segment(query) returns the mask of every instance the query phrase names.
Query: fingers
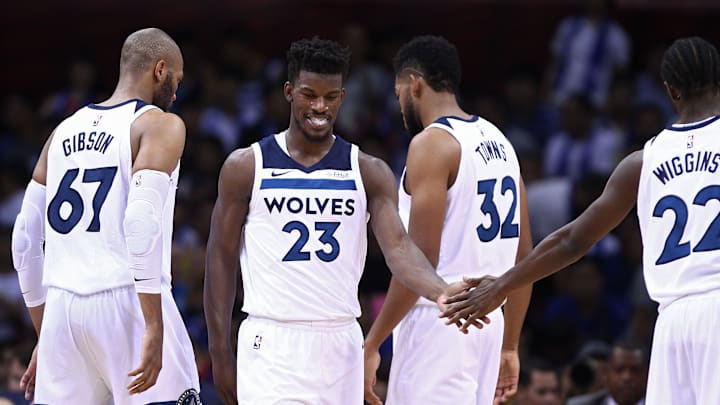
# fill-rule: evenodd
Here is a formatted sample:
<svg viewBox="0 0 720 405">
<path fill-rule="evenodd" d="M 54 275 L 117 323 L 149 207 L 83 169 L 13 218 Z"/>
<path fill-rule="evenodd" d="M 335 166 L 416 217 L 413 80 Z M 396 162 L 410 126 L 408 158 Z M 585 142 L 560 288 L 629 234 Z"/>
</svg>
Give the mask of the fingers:
<svg viewBox="0 0 720 405">
<path fill-rule="evenodd" d="M 34 394 L 35 382 L 35 377 L 33 376 L 23 382 L 21 380 L 21 386 L 25 391 L 24 398 L 29 401 L 33 399 Z"/>
<path fill-rule="evenodd" d="M 450 297 L 445 298 L 444 303 L 447 307 L 450 304 L 466 301 L 467 300 L 471 297 L 472 291 L 466 291 L 454 295 Z"/>
<path fill-rule="evenodd" d="M 511 386 L 505 387 L 503 395 L 503 401 L 507 401 L 517 393 L 517 386 L 518 385 L 514 384 L 509 385 Z"/>
<path fill-rule="evenodd" d="M 465 276 L 463 278 L 463 282 L 469 286 L 471 287 L 475 287 L 479 285 L 483 279 L 483 277 L 476 277 L 478 278 Z"/>
<path fill-rule="evenodd" d="M 30 373 L 30 369 L 27 369 L 23 374 L 21 377 L 20 384 L 20 388 L 25 389 L 26 389 L 27 385 L 29 384 L 30 380 L 34 379 L 34 373 Z"/>
<path fill-rule="evenodd" d="M 371 388 L 366 388 L 365 393 L 365 401 L 372 405 L 383 405 L 381 400 L 380 399 L 374 392 Z"/>
<path fill-rule="evenodd" d="M 130 372 L 127 376 L 137 376 L 127 387 L 131 395 L 143 392 L 155 385 L 160 369 L 155 367 L 149 367 L 145 368 L 141 367 Z"/>
<path fill-rule="evenodd" d="M 474 325 L 477 323 L 477 319 L 481 319 L 485 324 L 489 324 L 490 323 L 490 319 L 486 316 L 480 316 L 480 313 L 474 313 L 467 317 L 465 323 L 460 327 L 460 331 L 464 333 L 466 333 L 468 328 L 472 325 Z"/>
</svg>

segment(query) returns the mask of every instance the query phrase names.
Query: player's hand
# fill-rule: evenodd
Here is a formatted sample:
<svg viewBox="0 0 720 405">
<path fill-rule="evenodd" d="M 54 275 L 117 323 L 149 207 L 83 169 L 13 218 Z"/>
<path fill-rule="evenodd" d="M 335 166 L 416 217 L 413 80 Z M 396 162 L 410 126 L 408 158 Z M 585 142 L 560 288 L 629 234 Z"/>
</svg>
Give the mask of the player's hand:
<svg viewBox="0 0 720 405">
<path fill-rule="evenodd" d="M 377 349 L 366 345 L 364 349 L 364 400 L 371 405 L 382 405 L 382 402 L 373 389 L 376 383 L 376 373 L 380 364 L 381 358 Z"/>
<path fill-rule="evenodd" d="M 473 325 L 477 326 L 477 320 L 481 319 L 486 323 L 490 322 L 486 315 L 500 306 L 505 298 L 505 296 L 501 294 L 494 280 L 497 278 L 490 276 L 485 276 L 480 278 L 464 278 L 464 283 L 473 288 L 469 290 L 458 293 L 444 300 L 444 302 L 447 307 L 440 315 L 441 318 L 448 318 L 446 324 L 450 325 L 459 323 L 463 321 L 462 325 L 458 326 L 461 332 L 466 333 L 469 326 Z"/>
<path fill-rule="evenodd" d="M 159 326 L 146 326 L 142 341 L 142 347 L 140 365 L 128 374 L 129 377 L 136 377 L 127 387 L 131 395 L 144 392 L 155 384 L 162 366 L 163 338 L 163 327 L 160 322 Z"/>
<path fill-rule="evenodd" d="M 228 352 L 218 356 L 211 356 L 213 380 L 215 385 L 216 391 L 223 403 L 228 405 L 237 404 L 237 393 L 236 389 L 237 379 L 237 363 L 236 356 L 230 351 L 226 351 Z"/>
<path fill-rule="evenodd" d="M 509 350 L 503 349 L 501 352 L 501 356 L 500 369 L 495 394 L 494 405 L 499 405 L 510 400 L 517 392 L 518 387 L 520 363 L 517 350 Z"/>
<path fill-rule="evenodd" d="M 36 379 L 37 359 L 38 344 L 36 344 L 34 349 L 29 363 L 26 369 L 21 378 L 20 383 L 20 388 L 25 389 L 25 400 L 32 400 L 34 395 L 35 383 Z"/>
<path fill-rule="evenodd" d="M 438 298 L 436 302 L 441 313 L 447 312 L 447 301 L 448 298 L 464 292 L 468 292 L 470 288 L 476 286 L 467 280 L 477 280 L 475 279 L 468 279 L 461 282 L 455 282 L 450 284 Z M 488 317 L 484 316 L 472 321 L 472 325 L 481 330 L 484 324 L 489 324 L 490 320 Z M 454 322 L 463 333 L 467 334 L 467 328 L 462 329 L 463 323 L 459 320 Z"/>
</svg>

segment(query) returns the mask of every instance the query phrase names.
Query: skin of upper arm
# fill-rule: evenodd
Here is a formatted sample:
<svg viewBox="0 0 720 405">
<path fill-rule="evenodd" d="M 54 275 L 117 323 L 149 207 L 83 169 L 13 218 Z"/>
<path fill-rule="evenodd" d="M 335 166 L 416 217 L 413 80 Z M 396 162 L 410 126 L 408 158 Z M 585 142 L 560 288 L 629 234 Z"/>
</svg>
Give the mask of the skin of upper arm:
<svg viewBox="0 0 720 405">
<path fill-rule="evenodd" d="M 640 174 L 642 166 L 642 151 L 635 151 L 621 161 L 611 175 L 603 192 L 579 217 L 567 225 L 568 236 L 571 246 L 579 246 L 588 248 L 612 231 L 626 216 L 636 203 Z"/>
<path fill-rule="evenodd" d="M 47 167 L 48 151 L 56 130 L 53 130 L 44 145 L 35 167 L 33 171 L 32 178 L 34 180 L 39 184 L 46 185 L 47 180 Z"/>
<path fill-rule="evenodd" d="M 212 254 L 217 251 L 224 255 L 238 255 L 241 234 L 248 212 L 254 177 L 254 155 L 251 147 L 234 151 L 227 159 L 221 169 L 218 184 L 218 196 L 212 214 L 210 233 L 208 244 L 208 253 Z"/>
<path fill-rule="evenodd" d="M 141 115 L 133 124 L 131 131 L 139 134 L 139 143 L 133 161 L 133 173 L 145 169 L 161 171 L 170 175 L 177 166 L 184 149 L 186 130 L 184 123 L 181 118 L 174 114 L 162 112 L 158 110 L 151 110 Z"/>
<path fill-rule="evenodd" d="M 398 200 L 395 177 L 387 164 L 379 159 L 360 152 L 359 157 L 359 164 L 364 186 L 366 191 L 368 212 L 370 213 L 370 223 L 379 245 L 386 257 L 392 246 L 396 246 L 400 244 L 404 235 L 404 230 L 398 214 Z"/>
<path fill-rule="evenodd" d="M 404 184 L 405 190 L 412 195 L 408 231 L 409 235 L 433 265 L 437 266 L 441 241 L 442 230 L 446 213 L 447 195 L 450 184 L 451 173 L 456 173 L 460 158 L 460 146 L 450 134 L 443 130 L 436 128 L 428 128 L 414 137 L 408 151 Z"/>
<path fill-rule="evenodd" d="M 520 194 L 520 231 L 518 248 L 516 256 L 516 264 L 532 251 L 532 235 L 530 223 L 529 213 L 526 190 L 522 177 L 520 177 L 519 196 Z"/>
</svg>

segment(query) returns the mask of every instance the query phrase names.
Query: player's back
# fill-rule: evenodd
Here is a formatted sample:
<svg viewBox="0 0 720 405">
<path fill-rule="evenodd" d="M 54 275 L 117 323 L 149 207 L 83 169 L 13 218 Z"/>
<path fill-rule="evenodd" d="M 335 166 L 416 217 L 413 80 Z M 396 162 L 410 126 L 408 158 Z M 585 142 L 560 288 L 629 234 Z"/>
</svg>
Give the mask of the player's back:
<svg viewBox="0 0 720 405">
<path fill-rule="evenodd" d="M 720 164 L 720 115 L 695 124 L 671 126 L 646 143 L 643 153 L 643 161 L 638 193 L 638 215 L 644 250 L 643 264 L 645 280 L 650 296 L 663 307 L 677 299 L 720 289 L 720 183 L 718 179 Z"/>
<path fill-rule="evenodd" d="M 255 161 L 254 183 L 241 248 L 241 264 L 244 292 L 243 310 L 251 315 L 281 321 L 320 321 L 356 318 L 360 316 L 357 289 L 364 265 L 366 252 L 367 202 L 359 167 L 357 147 L 337 137 L 325 157 L 311 167 L 304 167 L 290 158 L 285 145 L 285 132 L 270 136 L 253 145 Z"/>
<path fill-rule="evenodd" d="M 461 156 L 456 179 L 448 190 L 445 216 L 442 231 L 437 271 L 447 282 L 461 280 L 464 275 L 499 275 L 514 265 L 519 241 L 520 217 L 519 191 L 520 181 L 519 163 L 512 145 L 497 127 L 480 117 L 474 116 L 467 120 L 456 117 L 443 117 L 428 126 L 445 130 L 455 138 L 461 147 Z M 399 205 L 400 215 L 407 228 L 411 199 L 401 182 L 399 193 Z"/>
<path fill-rule="evenodd" d="M 132 172 L 132 156 L 130 134 L 131 125 L 141 114 L 156 107 L 137 100 L 129 101 L 108 107 L 91 104 L 80 109 L 60 124 L 56 129 L 48 150 L 46 194 L 47 210 L 44 284 L 81 294 L 89 294 L 117 287 L 134 285 L 129 268 L 123 223 Z M 162 230 L 167 235 L 171 234 L 175 186 L 171 189 L 163 215 Z M 169 238 L 163 238 L 165 244 L 163 253 L 169 255 Z M 164 277 L 169 284 L 169 263 Z M 176 185 L 177 169 L 170 179 Z"/>
</svg>

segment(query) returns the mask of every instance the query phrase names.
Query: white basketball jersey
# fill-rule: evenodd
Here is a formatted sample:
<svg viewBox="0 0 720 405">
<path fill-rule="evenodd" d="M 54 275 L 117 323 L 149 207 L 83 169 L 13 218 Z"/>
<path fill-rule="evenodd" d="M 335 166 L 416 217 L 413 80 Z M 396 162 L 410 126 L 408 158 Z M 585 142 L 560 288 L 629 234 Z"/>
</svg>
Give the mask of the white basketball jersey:
<svg viewBox="0 0 720 405">
<path fill-rule="evenodd" d="M 717 116 L 695 124 L 675 125 L 663 131 L 645 144 L 638 193 L 638 214 L 644 249 L 643 266 L 646 285 L 651 298 L 659 303 L 661 308 L 679 298 L 720 289 L 720 123 Z"/>
<path fill-rule="evenodd" d="M 448 190 L 445 217 L 442 232 L 437 273 L 448 282 L 460 281 L 464 275 L 475 277 L 485 275 L 499 276 L 514 265 L 519 241 L 520 223 L 520 173 L 518 160 L 511 144 L 498 128 L 484 119 L 474 116 L 468 120 L 455 117 L 443 117 L 428 126 L 441 129 L 451 134 L 461 146 L 461 157 L 456 180 Z M 404 190 L 404 173 L 399 186 L 399 214 L 406 228 L 409 222 L 411 196 Z M 428 300 L 421 298 L 419 302 L 433 304 Z"/>
<path fill-rule="evenodd" d="M 118 287 L 133 285 L 133 278 L 128 265 L 128 254 L 124 234 L 123 223 L 132 173 L 132 159 L 130 139 L 130 128 L 135 119 L 145 112 L 156 107 L 139 100 L 130 100 L 120 104 L 108 107 L 91 104 L 80 109 L 60 124 L 56 129 L 48 150 L 46 196 L 47 208 L 44 284 L 80 294 L 89 294 Z M 170 286 L 170 258 L 173 212 L 179 165 L 171 175 L 171 185 L 162 215 L 163 271 L 163 284 Z"/>
<path fill-rule="evenodd" d="M 365 262 L 366 252 L 367 202 L 359 167 L 357 147 L 337 137 L 328 153 L 318 162 L 310 167 L 301 166 L 287 154 L 285 132 L 267 137 L 252 145 L 255 158 L 254 182 L 241 247 L 241 266 L 244 290 L 244 311 L 252 315 L 280 321 L 309 321 L 346 319 L 360 316 L 357 289 Z"/>
</svg>

